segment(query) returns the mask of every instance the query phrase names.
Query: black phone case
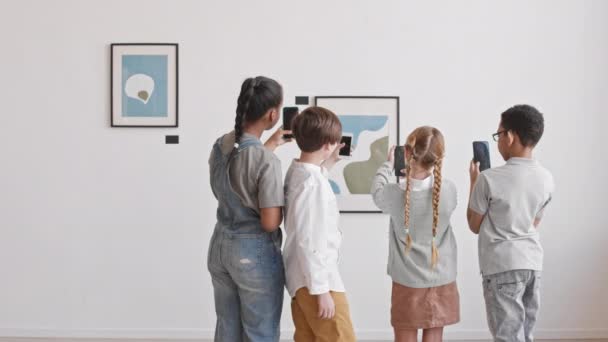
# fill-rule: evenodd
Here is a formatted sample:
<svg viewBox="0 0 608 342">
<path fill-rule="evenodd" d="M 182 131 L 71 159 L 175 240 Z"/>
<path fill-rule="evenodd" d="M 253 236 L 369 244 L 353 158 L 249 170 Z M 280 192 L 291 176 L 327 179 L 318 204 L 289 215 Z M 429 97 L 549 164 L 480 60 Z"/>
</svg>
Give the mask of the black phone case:
<svg viewBox="0 0 608 342">
<path fill-rule="evenodd" d="M 399 177 L 404 175 L 400 171 L 406 168 L 405 163 L 404 146 L 397 146 L 394 151 L 394 167 L 395 175 Z"/>
<path fill-rule="evenodd" d="M 489 149 L 489 145 L 487 141 L 474 141 L 473 144 L 474 161 L 480 163 L 480 171 L 483 171 L 487 169 L 491 168 L 490 159 Z"/>
<path fill-rule="evenodd" d="M 283 129 L 286 130 L 291 130 L 291 124 L 293 120 L 293 118 L 297 115 L 299 110 L 298 107 L 284 107 L 283 110 Z M 293 138 L 293 134 L 284 134 L 282 138 L 289 139 Z"/>
<path fill-rule="evenodd" d="M 339 154 L 341 156 L 351 156 L 351 149 L 352 137 L 348 136 L 343 136 L 340 143 L 345 143 L 345 146 L 340 149 Z"/>
</svg>

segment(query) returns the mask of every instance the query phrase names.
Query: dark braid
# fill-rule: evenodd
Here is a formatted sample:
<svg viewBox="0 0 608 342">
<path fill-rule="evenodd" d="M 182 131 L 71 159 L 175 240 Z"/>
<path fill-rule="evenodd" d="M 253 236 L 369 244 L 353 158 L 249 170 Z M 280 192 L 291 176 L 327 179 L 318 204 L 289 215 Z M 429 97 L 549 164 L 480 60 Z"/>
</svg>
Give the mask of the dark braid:
<svg viewBox="0 0 608 342">
<path fill-rule="evenodd" d="M 243 133 L 244 126 L 246 122 L 254 122 L 263 117 L 269 109 L 279 106 L 282 102 L 282 89 L 278 82 L 262 76 L 253 78 L 249 78 L 244 81 L 242 85 L 240 94 L 238 98 L 235 121 L 235 142 L 239 143 Z"/>
<path fill-rule="evenodd" d="M 244 81 L 242 85 L 240 94 L 237 103 L 236 115 L 235 120 L 235 142 L 238 143 L 242 137 L 243 131 L 243 125 L 246 119 L 249 103 L 255 92 L 255 88 L 254 84 L 255 80 L 254 78 L 249 78 Z"/>
</svg>

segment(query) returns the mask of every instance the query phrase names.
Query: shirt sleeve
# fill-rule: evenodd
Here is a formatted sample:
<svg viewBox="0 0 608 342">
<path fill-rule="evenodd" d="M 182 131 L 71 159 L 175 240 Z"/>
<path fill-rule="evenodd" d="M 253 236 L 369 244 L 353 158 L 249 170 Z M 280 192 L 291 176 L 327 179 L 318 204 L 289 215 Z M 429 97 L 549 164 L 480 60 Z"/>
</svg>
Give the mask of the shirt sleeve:
<svg viewBox="0 0 608 342">
<path fill-rule="evenodd" d="M 452 212 L 457 208 L 458 204 L 458 192 L 456 186 L 451 182 L 449 182 L 452 195 L 452 204 L 453 202 Z"/>
<path fill-rule="evenodd" d="M 552 196 L 550 194 L 550 196 L 544 203 L 541 208 L 536 215 L 536 219 L 537 219 L 541 220 L 544 215 L 545 210 L 547 206 L 551 201 L 552 200 Z"/>
<path fill-rule="evenodd" d="M 280 207 L 284 206 L 284 194 L 281 164 L 279 160 L 275 158 L 272 159 L 262 167 L 258 176 L 258 200 L 259 208 L 265 208 Z"/>
<path fill-rule="evenodd" d="M 547 198 L 543 203 L 540 209 L 536 215 L 536 219 L 537 219 L 541 220 L 544 215 L 545 210 L 549 203 L 552 201 L 554 189 L 554 183 L 552 177 L 549 183 L 549 187 L 547 195 Z"/>
<path fill-rule="evenodd" d="M 490 191 L 488 183 L 486 178 L 482 172 L 477 179 L 470 197 L 469 206 L 470 209 L 481 215 L 485 215 L 489 207 L 490 199 Z"/>
<path fill-rule="evenodd" d="M 299 255 L 304 256 L 298 260 L 305 277 L 307 287 L 311 295 L 316 295 L 329 292 L 329 272 L 327 263 L 328 237 L 328 230 L 327 223 L 324 219 L 324 200 L 322 190 L 320 186 L 316 184 L 300 187 L 291 201 L 290 205 L 295 211 L 293 215 L 290 219 L 292 224 L 296 229 L 298 237 L 296 248 L 300 250 Z"/>
<path fill-rule="evenodd" d="M 390 162 L 384 162 L 377 171 L 372 181 L 371 193 L 373 200 L 377 207 L 385 213 L 390 213 L 395 205 L 398 203 L 394 198 L 395 192 L 395 188 L 390 186 L 389 180 L 392 175 L 392 166 Z"/>
</svg>

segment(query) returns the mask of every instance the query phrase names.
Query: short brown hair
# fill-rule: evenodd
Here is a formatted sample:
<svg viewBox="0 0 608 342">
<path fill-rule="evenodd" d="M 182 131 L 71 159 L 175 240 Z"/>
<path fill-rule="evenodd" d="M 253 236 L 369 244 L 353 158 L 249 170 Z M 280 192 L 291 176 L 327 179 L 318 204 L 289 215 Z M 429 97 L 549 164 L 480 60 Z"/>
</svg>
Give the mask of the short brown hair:
<svg viewBox="0 0 608 342">
<path fill-rule="evenodd" d="M 322 146 L 328 143 L 332 144 L 337 143 L 341 140 L 342 132 L 342 126 L 340 120 L 334 113 L 327 109 L 313 106 L 306 109 L 303 112 L 296 116 L 292 124 L 292 130 L 298 146 L 304 152 L 314 152 L 320 150 Z"/>
</svg>

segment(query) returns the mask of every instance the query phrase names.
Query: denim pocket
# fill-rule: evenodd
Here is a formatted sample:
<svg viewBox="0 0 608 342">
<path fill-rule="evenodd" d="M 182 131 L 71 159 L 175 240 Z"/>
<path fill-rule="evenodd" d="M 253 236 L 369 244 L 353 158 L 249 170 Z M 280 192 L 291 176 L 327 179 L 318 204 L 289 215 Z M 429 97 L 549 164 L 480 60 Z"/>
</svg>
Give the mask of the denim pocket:
<svg viewBox="0 0 608 342">
<path fill-rule="evenodd" d="M 482 281 L 482 285 L 484 297 L 493 295 L 492 284 L 492 280 L 488 278 L 483 278 Z"/>
<path fill-rule="evenodd" d="M 541 275 L 540 273 L 536 273 L 535 276 L 534 289 L 537 290 L 540 288 L 541 282 Z"/>
<path fill-rule="evenodd" d="M 217 259 L 219 259 L 216 255 L 216 250 L 215 245 L 220 242 L 218 241 L 217 240 L 217 233 L 215 229 L 210 240 L 207 255 L 207 267 L 210 272 L 212 268 L 215 263 L 217 263 Z"/>
<path fill-rule="evenodd" d="M 517 297 L 525 288 L 525 283 L 523 282 L 512 282 L 510 283 L 498 283 L 497 286 L 497 291 L 500 293 L 507 295 L 511 297 Z"/>
<path fill-rule="evenodd" d="M 242 271 L 246 271 L 253 270 L 260 263 L 261 245 L 261 239 L 257 238 L 239 238 L 231 240 L 232 244 L 233 266 Z"/>
<path fill-rule="evenodd" d="M 283 272 L 282 255 L 280 247 L 281 246 L 276 243 L 280 243 L 280 236 L 278 242 L 276 237 L 266 241 L 262 241 L 260 252 L 260 262 L 263 266 L 266 271 L 275 272 Z"/>
</svg>

